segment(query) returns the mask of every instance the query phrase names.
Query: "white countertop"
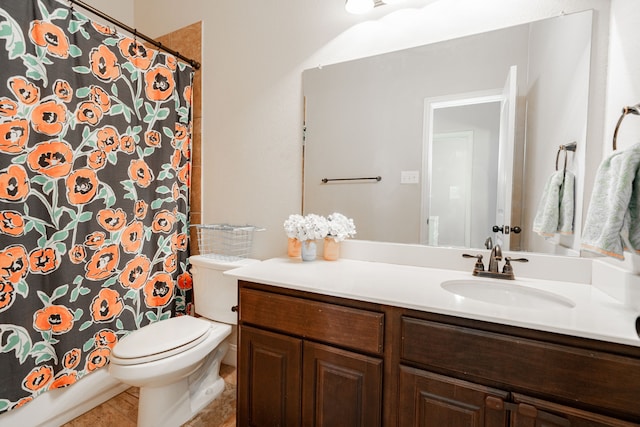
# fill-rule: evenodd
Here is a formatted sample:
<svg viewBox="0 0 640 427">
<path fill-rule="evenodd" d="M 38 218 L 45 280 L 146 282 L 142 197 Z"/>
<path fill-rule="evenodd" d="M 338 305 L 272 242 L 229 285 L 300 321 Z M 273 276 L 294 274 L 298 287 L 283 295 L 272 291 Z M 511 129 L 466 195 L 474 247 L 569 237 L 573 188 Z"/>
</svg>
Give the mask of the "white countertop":
<svg viewBox="0 0 640 427">
<path fill-rule="evenodd" d="M 492 280 L 473 277 L 470 272 L 345 259 L 334 261 L 317 260 L 310 262 L 303 262 L 298 259 L 275 258 L 228 271 L 225 274 L 244 280 L 304 291 L 442 314 L 474 319 L 640 347 L 640 339 L 635 329 L 635 323 L 638 312 L 624 305 L 590 284 L 542 280 L 518 277 L 514 281 L 504 280 L 499 283 L 529 287 L 553 293 L 569 299 L 574 303 L 575 307 L 551 307 L 539 308 L 515 307 L 484 302 L 453 294 L 440 286 L 442 282 L 450 280 Z"/>
</svg>

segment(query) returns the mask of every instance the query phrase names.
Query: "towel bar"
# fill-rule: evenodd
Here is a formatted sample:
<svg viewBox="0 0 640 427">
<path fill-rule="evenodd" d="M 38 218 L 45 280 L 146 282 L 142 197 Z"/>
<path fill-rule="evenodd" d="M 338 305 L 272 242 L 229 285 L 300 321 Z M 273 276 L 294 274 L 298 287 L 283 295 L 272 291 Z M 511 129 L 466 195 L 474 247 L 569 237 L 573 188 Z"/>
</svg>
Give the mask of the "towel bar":
<svg viewBox="0 0 640 427">
<path fill-rule="evenodd" d="M 567 162 L 567 153 L 568 151 L 575 152 L 577 147 L 577 143 L 575 141 L 568 144 L 559 146 L 556 157 L 556 163 L 555 170 L 558 171 L 558 163 L 560 154 L 563 150 L 565 152 L 564 165 L 563 170 L 566 170 Z"/>
<path fill-rule="evenodd" d="M 622 121 L 627 114 L 640 115 L 640 104 L 635 104 L 637 105 L 623 107 L 621 116 L 619 118 L 615 127 L 612 144 L 613 150 L 616 151 L 617 147 L 617 135 Z"/>
<path fill-rule="evenodd" d="M 332 178 L 334 179 L 325 178 L 321 179 L 322 183 L 326 183 L 336 181 L 344 181 L 365 180 L 374 180 L 378 182 L 382 180 L 382 176 L 378 176 L 374 177 L 370 177 L 350 178 Z"/>
</svg>

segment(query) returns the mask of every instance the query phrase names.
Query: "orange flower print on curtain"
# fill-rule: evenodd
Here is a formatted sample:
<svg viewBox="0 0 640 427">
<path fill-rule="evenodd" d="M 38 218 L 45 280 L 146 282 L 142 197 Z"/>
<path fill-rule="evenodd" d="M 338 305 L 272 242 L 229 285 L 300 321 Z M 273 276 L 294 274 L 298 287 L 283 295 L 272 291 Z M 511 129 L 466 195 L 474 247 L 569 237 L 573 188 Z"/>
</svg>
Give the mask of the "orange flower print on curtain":
<svg viewBox="0 0 640 427">
<path fill-rule="evenodd" d="M 0 151 L 11 154 L 12 153 L 19 153 L 24 150 L 29 134 L 29 121 L 22 119 L 7 121 L 0 123 Z M 11 105 L 6 103 L 3 105 Z M 17 104 L 15 104 L 17 109 Z"/>
<path fill-rule="evenodd" d="M 187 313 L 192 305 L 192 281 L 188 268 L 188 208 L 192 118 L 191 105 L 193 71 L 189 66 L 103 24 L 94 22 L 77 10 L 71 11 L 67 2 L 55 0 L 0 1 L 0 37 L 6 49 L 0 52 L 0 125 L 0 337 L 0 363 L 3 375 L 0 385 L 0 413 L 26 405 L 38 395 L 54 388 L 72 387 L 79 379 L 108 364 L 112 349 L 124 335 L 147 324 Z"/>
</svg>

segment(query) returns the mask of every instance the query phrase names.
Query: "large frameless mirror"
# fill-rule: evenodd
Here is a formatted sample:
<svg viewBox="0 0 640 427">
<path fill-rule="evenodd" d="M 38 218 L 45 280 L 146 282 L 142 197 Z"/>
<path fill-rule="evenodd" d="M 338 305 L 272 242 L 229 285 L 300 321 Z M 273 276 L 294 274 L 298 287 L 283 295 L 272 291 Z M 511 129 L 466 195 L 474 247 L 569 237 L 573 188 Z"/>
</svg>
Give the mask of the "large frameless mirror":
<svg viewBox="0 0 640 427">
<path fill-rule="evenodd" d="M 587 11 L 480 34 L 308 70 L 303 73 L 305 109 L 304 213 L 328 214 L 337 210 L 354 219 L 358 227 L 357 239 L 474 248 L 500 244 L 506 249 L 565 254 L 578 254 L 580 231 L 590 66 L 592 11 Z M 542 237 L 532 231 L 533 222 L 546 180 L 554 171 L 557 147 L 576 141 L 577 150 L 568 154 L 568 166 L 576 176 L 574 234 Z"/>
</svg>

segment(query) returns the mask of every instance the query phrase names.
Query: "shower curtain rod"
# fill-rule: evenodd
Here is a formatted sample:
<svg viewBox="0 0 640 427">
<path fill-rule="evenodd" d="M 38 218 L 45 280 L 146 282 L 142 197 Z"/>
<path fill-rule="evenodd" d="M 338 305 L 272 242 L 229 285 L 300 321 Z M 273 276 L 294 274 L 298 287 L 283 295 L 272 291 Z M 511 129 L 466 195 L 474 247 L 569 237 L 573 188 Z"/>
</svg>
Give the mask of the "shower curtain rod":
<svg viewBox="0 0 640 427">
<path fill-rule="evenodd" d="M 78 0 L 68 0 L 71 4 L 76 4 L 94 14 L 125 30 L 134 35 L 134 37 L 142 39 L 162 50 L 167 52 L 170 54 L 175 56 L 185 62 L 189 63 L 193 68 L 197 70 L 201 67 L 198 61 L 185 57 L 178 52 L 163 45 L 159 42 L 137 31 L 137 29 L 132 28 L 99 10 L 90 5 Z"/>
</svg>

